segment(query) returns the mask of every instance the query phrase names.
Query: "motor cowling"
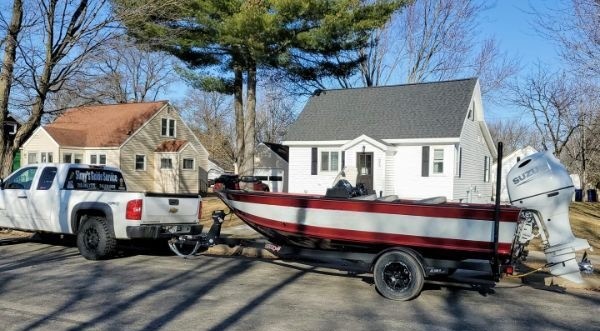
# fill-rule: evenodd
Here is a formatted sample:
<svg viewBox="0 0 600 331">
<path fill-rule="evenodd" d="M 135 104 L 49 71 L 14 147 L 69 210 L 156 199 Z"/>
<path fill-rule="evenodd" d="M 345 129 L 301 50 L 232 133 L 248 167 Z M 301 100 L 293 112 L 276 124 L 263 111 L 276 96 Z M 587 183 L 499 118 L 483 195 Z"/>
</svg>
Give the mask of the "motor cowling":
<svg viewBox="0 0 600 331">
<path fill-rule="evenodd" d="M 574 185 L 565 167 L 550 152 L 540 152 L 531 155 L 518 162 L 509 172 L 507 176 L 507 188 L 511 204 L 517 207 L 533 211 L 538 222 L 538 226 L 544 231 L 546 240 L 544 252 L 552 274 L 576 282 L 582 282 L 578 264 L 575 258 L 575 252 L 590 247 L 587 240 L 577 238 L 573 235 L 569 220 L 569 207 L 574 191 Z"/>
</svg>

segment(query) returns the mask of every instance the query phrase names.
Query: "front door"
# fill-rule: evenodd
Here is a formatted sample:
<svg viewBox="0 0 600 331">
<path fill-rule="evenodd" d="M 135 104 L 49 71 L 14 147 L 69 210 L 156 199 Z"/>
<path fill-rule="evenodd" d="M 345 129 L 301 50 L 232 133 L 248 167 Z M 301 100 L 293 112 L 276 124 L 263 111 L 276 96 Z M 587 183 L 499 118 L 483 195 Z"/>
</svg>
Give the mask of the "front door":
<svg viewBox="0 0 600 331">
<path fill-rule="evenodd" d="M 362 183 L 370 193 L 373 189 L 373 152 L 357 152 L 357 171 L 358 171 L 356 184 Z"/>
<path fill-rule="evenodd" d="M 178 164 L 177 160 L 178 160 L 177 154 L 173 153 L 160 153 L 156 154 L 155 163 L 156 168 L 155 187 L 155 191 L 165 193 L 177 193 L 178 183 Z"/>
</svg>

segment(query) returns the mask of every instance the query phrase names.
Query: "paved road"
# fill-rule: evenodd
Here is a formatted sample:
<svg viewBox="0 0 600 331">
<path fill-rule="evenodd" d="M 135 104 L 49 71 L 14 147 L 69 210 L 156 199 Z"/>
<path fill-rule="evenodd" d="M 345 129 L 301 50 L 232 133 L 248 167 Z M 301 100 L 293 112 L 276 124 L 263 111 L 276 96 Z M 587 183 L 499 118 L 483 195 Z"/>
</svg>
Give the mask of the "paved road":
<svg viewBox="0 0 600 331">
<path fill-rule="evenodd" d="M 109 261 L 93 262 L 83 259 L 74 247 L 27 242 L 0 244 L 0 330 L 68 330 L 91 329 L 114 330 L 341 330 L 600 330 L 600 293 L 575 289 L 561 294 L 513 283 L 500 283 L 493 294 L 482 295 L 476 291 L 455 287 L 428 286 L 421 296 L 411 302 L 393 302 L 380 297 L 371 285 L 360 277 L 350 277 L 333 270 L 269 260 L 200 256 L 186 260 L 170 256 L 135 252 Z"/>
</svg>

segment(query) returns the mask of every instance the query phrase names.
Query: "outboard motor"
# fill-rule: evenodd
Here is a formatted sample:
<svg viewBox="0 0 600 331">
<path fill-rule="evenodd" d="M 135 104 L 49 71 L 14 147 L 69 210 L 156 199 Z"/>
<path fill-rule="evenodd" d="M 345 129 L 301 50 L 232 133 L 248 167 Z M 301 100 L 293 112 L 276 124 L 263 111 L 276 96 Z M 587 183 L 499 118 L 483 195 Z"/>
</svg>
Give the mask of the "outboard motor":
<svg viewBox="0 0 600 331">
<path fill-rule="evenodd" d="M 580 274 L 580 269 L 575 256 L 575 252 L 581 250 L 590 248 L 589 243 L 584 239 L 574 237 L 569 222 L 569 207 L 574 191 L 574 185 L 565 167 L 550 152 L 538 152 L 523 159 L 509 171 L 507 178 L 507 187 L 511 204 L 516 207 L 523 208 L 531 212 L 536 220 L 544 246 L 544 252 L 552 275 L 560 276 L 571 281 L 579 283 L 583 281 Z"/>
</svg>

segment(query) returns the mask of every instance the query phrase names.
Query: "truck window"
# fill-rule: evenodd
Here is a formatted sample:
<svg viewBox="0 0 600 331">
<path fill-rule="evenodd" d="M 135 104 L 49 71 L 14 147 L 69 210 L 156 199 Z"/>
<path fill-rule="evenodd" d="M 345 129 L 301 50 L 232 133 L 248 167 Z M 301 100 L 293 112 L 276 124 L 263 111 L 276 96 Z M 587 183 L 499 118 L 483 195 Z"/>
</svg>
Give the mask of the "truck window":
<svg viewBox="0 0 600 331">
<path fill-rule="evenodd" d="M 54 181 L 57 172 L 57 168 L 55 167 L 47 167 L 43 169 L 43 170 L 38 183 L 37 190 L 46 190 L 50 189 Z"/>
<path fill-rule="evenodd" d="M 27 190 L 30 189 L 34 176 L 37 170 L 37 167 L 29 167 L 21 169 L 12 176 L 6 179 L 3 184 L 3 189 L 23 189 Z"/>
<path fill-rule="evenodd" d="M 66 181 L 63 188 L 67 190 L 82 190 L 105 191 L 126 191 L 126 186 L 121 173 L 116 171 L 101 169 L 89 168 L 91 169 L 81 168 L 71 168 L 68 172 Z"/>
</svg>

